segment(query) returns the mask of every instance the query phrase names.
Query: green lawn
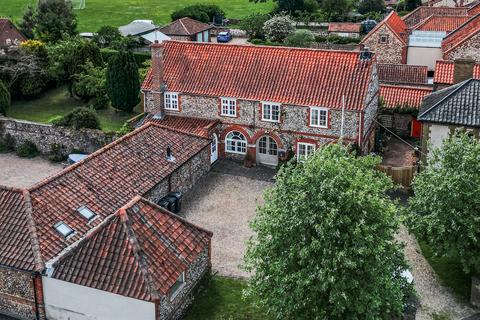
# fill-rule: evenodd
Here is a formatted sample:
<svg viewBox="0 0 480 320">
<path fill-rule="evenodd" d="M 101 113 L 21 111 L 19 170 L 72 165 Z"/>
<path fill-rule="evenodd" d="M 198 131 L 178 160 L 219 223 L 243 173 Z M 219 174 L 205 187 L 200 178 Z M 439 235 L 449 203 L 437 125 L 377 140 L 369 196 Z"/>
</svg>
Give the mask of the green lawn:
<svg viewBox="0 0 480 320">
<path fill-rule="evenodd" d="M 257 308 L 252 305 L 251 301 L 246 301 L 242 299 L 242 291 L 246 286 L 245 281 L 215 276 L 208 281 L 204 280 L 201 286 L 203 288 L 197 295 L 191 307 L 188 311 L 185 320 L 265 320 L 269 318 Z"/>
<path fill-rule="evenodd" d="M 439 277 L 443 285 L 450 288 L 458 297 L 464 301 L 470 301 L 471 276 L 464 273 L 460 262 L 458 258 L 455 254 L 452 254 L 448 257 L 435 257 L 432 252 L 431 248 L 425 242 L 419 241 L 420 246 L 423 254 Z"/>
<path fill-rule="evenodd" d="M 120 26 L 136 19 L 144 19 L 153 20 L 158 24 L 165 24 L 170 22 L 170 15 L 173 11 L 184 7 L 188 5 L 199 3 L 210 3 L 219 5 L 226 13 L 228 18 L 233 18 L 238 19 L 255 12 L 268 12 L 272 9 L 273 5 L 271 0 L 266 3 L 260 3 L 256 4 L 247 0 L 179 0 L 175 1 L 169 0 L 86 0 L 86 8 L 82 10 L 76 10 L 78 17 L 79 27 L 79 31 L 95 31 L 104 25 Z M 14 21 L 18 22 L 21 18 L 25 8 L 30 4 L 35 4 L 37 0 L 1 0 L 0 11 L 0 16 L 12 17 Z"/>
<path fill-rule="evenodd" d="M 65 87 L 60 87 L 49 91 L 37 99 L 25 101 L 14 101 L 7 113 L 9 117 L 37 122 L 44 123 L 48 123 L 53 117 L 65 115 L 77 107 L 83 106 L 85 104 L 70 97 Z M 121 128 L 125 121 L 133 117 L 141 111 L 141 106 L 139 105 L 133 114 L 127 114 L 116 111 L 112 108 L 97 111 L 101 125 L 103 131 L 115 131 Z"/>
</svg>

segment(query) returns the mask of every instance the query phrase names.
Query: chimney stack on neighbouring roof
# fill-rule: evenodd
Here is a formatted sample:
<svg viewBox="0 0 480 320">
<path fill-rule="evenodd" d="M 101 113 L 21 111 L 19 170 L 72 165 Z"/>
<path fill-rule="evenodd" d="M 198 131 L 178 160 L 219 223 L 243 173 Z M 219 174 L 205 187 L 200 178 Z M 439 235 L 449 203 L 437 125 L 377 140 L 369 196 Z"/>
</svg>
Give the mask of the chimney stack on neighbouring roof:
<svg viewBox="0 0 480 320">
<path fill-rule="evenodd" d="M 147 110 L 154 114 L 158 118 L 163 119 L 164 115 L 164 94 L 166 90 L 166 85 L 164 82 L 164 45 L 159 43 L 157 41 L 151 46 L 152 60 L 152 85 L 153 103 L 153 110 Z"/>
<path fill-rule="evenodd" d="M 475 62 L 473 59 L 458 59 L 454 61 L 454 84 L 456 84 L 472 78 L 473 78 L 473 74 L 474 70 Z"/>
<path fill-rule="evenodd" d="M 373 54 L 370 50 L 369 47 L 364 47 L 360 52 L 360 60 L 363 61 L 370 61 L 372 58 Z"/>
</svg>

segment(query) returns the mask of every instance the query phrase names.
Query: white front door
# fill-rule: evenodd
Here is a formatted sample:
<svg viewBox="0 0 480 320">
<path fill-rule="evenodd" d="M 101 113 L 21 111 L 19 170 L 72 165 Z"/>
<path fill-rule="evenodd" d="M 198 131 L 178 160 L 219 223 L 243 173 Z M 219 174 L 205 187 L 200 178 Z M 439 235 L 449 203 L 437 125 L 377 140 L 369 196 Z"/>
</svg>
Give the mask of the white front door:
<svg viewBox="0 0 480 320">
<path fill-rule="evenodd" d="M 269 136 L 262 136 L 257 142 L 257 155 L 256 159 L 257 163 L 273 166 L 278 166 L 278 148 L 277 144 L 275 140 Z"/>
<path fill-rule="evenodd" d="M 218 158 L 218 139 L 216 134 L 215 133 L 212 135 L 211 150 L 211 163 L 214 163 Z"/>
</svg>

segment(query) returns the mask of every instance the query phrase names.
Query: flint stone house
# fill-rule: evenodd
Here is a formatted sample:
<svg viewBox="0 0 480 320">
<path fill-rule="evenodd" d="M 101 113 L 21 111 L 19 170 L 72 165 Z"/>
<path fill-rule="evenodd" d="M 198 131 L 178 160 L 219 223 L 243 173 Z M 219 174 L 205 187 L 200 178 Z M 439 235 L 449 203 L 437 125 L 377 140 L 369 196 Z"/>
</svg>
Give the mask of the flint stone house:
<svg viewBox="0 0 480 320">
<path fill-rule="evenodd" d="M 211 233 L 193 225 L 153 204 L 170 191 L 186 192 L 210 170 L 210 140 L 194 133 L 185 133 L 174 128 L 168 129 L 152 122 L 121 138 L 92 154 L 84 160 L 25 190 L 0 188 L 0 225 L 2 237 L 0 247 L 0 313 L 23 319 L 77 320 L 98 319 L 153 319 L 179 319 L 190 302 L 192 290 L 210 266 L 210 249 Z"/>
<path fill-rule="evenodd" d="M 158 30 L 168 36 L 173 40 L 183 41 L 204 42 L 210 42 L 211 38 L 211 30 L 213 27 L 208 24 L 203 23 L 195 20 L 188 17 L 186 17 L 174 21 Z"/>
<path fill-rule="evenodd" d="M 295 152 L 298 158 L 306 157 L 323 144 L 339 139 L 342 134 L 342 106 L 344 106 L 343 139 L 346 143 L 357 144 L 365 153 L 372 145 L 374 122 L 378 105 L 378 82 L 374 60 L 370 52 L 349 52 L 275 47 L 207 44 L 169 41 L 152 46 L 152 67 L 142 87 L 145 112 L 152 115 L 161 123 L 164 116 L 177 116 L 219 121 L 215 129 L 218 134 L 212 133 L 212 147 L 216 146 L 220 157 L 245 158 L 246 156 L 260 164 L 277 165 L 279 158 L 285 159 L 289 151 Z"/>
<path fill-rule="evenodd" d="M 418 119 L 422 122 L 423 126 L 422 140 L 423 160 L 425 161 L 428 154 L 433 148 L 441 147 L 444 140 L 458 129 L 463 129 L 478 138 L 480 125 L 480 80 L 470 79 L 433 93 L 425 97 L 422 106 Z"/>
<path fill-rule="evenodd" d="M 480 62 L 480 13 L 472 17 L 453 32 L 448 35 L 442 42 L 443 60 L 454 60 L 464 58 L 474 59 L 476 62 Z"/>
<path fill-rule="evenodd" d="M 25 37 L 9 19 L 5 18 L 0 18 L 0 54 L 3 53 L 10 48 L 19 46 L 23 41 L 27 40 Z"/>
<path fill-rule="evenodd" d="M 381 22 L 362 40 L 361 44 L 365 47 L 367 47 L 376 54 L 377 63 L 392 64 L 405 64 L 407 59 L 408 26 L 395 11 L 393 11 Z"/>
</svg>

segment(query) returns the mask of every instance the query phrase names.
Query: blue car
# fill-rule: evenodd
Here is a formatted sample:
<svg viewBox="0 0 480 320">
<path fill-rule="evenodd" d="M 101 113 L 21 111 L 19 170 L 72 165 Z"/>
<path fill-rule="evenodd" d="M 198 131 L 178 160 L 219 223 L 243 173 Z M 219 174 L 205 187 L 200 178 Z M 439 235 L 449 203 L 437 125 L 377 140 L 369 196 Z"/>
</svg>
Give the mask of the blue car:
<svg viewBox="0 0 480 320">
<path fill-rule="evenodd" d="M 220 32 L 217 37 L 217 42 L 220 43 L 227 43 L 231 41 L 233 37 L 232 36 L 230 32 Z"/>
</svg>

